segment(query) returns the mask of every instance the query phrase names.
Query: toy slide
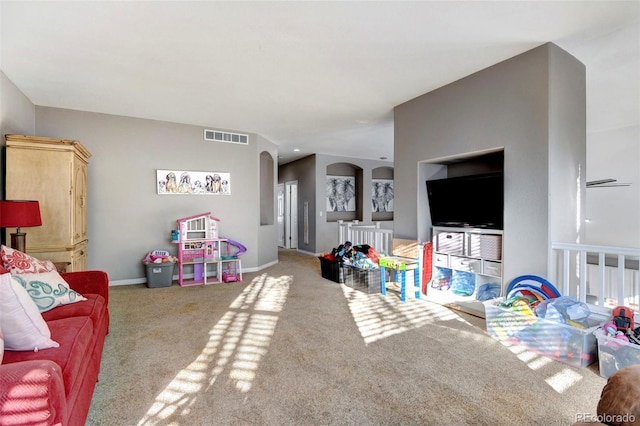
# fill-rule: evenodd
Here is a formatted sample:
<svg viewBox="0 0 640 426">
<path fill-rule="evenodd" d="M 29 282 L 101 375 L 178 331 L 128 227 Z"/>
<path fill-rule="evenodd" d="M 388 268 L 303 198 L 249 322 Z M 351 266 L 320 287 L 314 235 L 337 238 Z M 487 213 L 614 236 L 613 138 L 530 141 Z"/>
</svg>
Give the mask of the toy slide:
<svg viewBox="0 0 640 426">
<path fill-rule="evenodd" d="M 237 282 L 242 281 L 242 275 L 240 270 L 239 261 L 235 262 L 227 263 L 226 266 L 227 270 L 222 272 L 222 281 L 226 283 L 233 282 Z M 234 246 L 237 250 L 234 254 L 230 254 L 226 256 L 221 256 L 221 259 L 225 260 L 229 260 L 236 259 L 247 251 L 247 248 L 239 242 L 226 238 L 227 248 L 228 250 L 228 246 Z M 234 268 L 232 268 L 232 263 L 234 263 Z"/>
<path fill-rule="evenodd" d="M 245 246 L 238 242 L 227 238 L 227 244 L 237 248 L 237 252 L 234 255 L 234 257 L 238 257 L 245 253 L 247 249 Z"/>
</svg>

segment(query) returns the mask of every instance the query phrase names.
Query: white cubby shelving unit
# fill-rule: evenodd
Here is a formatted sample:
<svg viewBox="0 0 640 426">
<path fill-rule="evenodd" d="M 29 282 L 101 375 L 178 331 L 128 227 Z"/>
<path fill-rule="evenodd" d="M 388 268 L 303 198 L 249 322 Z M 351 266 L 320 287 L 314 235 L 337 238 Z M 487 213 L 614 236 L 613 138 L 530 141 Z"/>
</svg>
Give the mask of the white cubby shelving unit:
<svg viewBox="0 0 640 426">
<path fill-rule="evenodd" d="M 433 279 L 437 276 L 452 276 L 459 272 L 468 273 L 474 284 L 473 294 L 465 295 L 457 294 L 450 289 L 443 290 L 431 287 L 427 288 L 427 299 L 446 305 L 462 305 L 475 311 L 484 312 L 482 303 L 477 300 L 478 291 L 483 284 L 493 283 L 498 284 L 502 292 L 503 284 L 502 252 L 503 248 L 502 241 L 503 230 L 473 228 L 433 227 Z"/>
</svg>

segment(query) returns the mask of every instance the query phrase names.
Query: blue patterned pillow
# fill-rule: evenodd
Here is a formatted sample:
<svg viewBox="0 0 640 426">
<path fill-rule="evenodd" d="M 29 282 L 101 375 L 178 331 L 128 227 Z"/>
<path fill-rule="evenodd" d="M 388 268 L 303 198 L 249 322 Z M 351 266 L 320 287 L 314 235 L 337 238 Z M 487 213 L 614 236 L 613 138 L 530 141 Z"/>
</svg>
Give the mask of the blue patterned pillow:
<svg viewBox="0 0 640 426">
<path fill-rule="evenodd" d="M 21 274 L 13 274 L 12 277 L 25 288 L 27 292 L 35 303 L 41 313 L 48 311 L 58 306 L 88 300 L 79 293 L 71 289 L 66 281 L 55 271 L 50 272 Z"/>
</svg>

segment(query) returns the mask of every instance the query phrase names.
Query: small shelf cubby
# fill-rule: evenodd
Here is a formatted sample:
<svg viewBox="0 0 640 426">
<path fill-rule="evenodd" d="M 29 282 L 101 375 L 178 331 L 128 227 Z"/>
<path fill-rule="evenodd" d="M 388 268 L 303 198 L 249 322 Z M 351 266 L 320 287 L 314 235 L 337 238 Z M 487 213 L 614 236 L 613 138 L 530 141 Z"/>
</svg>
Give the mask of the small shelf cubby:
<svg viewBox="0 0 640 426">
<path fill-rule="evenodd" d="M 503 231 L 490 229 L 441 227 L 433 227 L 433 264 L 432 281 L 427 291 L 428 298 L 445 304 L 463 301 L 476 301 L 483 286 L 493 284 L 492 290 L 500 295 L 503 287 L 502 271 L 502 239 Z"/>
</svg>

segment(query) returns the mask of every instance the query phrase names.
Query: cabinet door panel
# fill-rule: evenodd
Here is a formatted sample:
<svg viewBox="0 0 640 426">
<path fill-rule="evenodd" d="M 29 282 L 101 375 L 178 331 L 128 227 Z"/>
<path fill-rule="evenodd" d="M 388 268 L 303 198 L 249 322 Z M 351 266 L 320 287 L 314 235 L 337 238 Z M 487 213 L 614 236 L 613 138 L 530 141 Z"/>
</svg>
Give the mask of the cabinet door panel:
<svg viewBox="0 0 640 426">
<path fill-rule="evenodd" d="M 44 150 L 31 150 L 19 148 L 7 148 L 7 156 L 6 195 L 8 199 L 14 199 L 35 200 L 39 201 L 42 226 L 26 228 L 27 236 L 27 249 L 33 249 L 63 245 L 71 244 L 70 214 L 63 214 L 71 210 L 71 196 L 68 184 L 71 173 L 71 163 L 69 153 Z"/>
<path fill-rule="evenodd" d="M 72 271 L 83 271 L 87 269 L 87 242 L 79 243 L 73 253 L 72 260 Z"/>
<path fill-rule="evenodd" d="M 73 237 L 75 243 L 85 240 L 87 237 L 87 181 L 87 165 L 76 158 L 76 164 L 74 168 L 74 183 L 73 190 L 74 196 L 73 225 L 74 230 Z"/>
</svg>

